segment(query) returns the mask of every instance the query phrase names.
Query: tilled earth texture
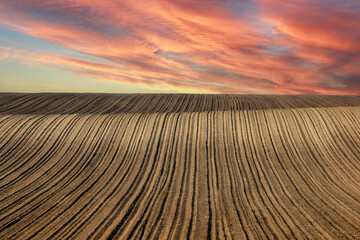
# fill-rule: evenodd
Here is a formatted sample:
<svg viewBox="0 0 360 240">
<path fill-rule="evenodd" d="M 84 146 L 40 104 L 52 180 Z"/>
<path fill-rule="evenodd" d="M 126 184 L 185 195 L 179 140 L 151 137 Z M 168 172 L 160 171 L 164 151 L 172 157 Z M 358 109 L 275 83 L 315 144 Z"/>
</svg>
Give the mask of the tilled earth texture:
<svg viewBox="0 0 360 240">
<path fill-rule="evenodd" d="M 1 93 L 0 98 L 0 239 L 251 239 L 360 239 L 360 96 L 257 96 L 235 95 L 180 95 L 50 94 L 23 94 Z"/>
</svg>

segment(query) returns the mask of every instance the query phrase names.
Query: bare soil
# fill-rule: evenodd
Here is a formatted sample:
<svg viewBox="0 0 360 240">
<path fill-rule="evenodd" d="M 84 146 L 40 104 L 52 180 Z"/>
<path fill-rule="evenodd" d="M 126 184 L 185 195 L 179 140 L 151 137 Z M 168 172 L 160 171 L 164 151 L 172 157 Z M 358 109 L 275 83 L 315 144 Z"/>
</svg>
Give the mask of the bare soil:
<svg viewBox="0 0 360 240">
<path fill-rule="evenodd" d="M 0 98 L 0 239 L 360 239 L 360 96 L 254 96 L 232 95 L 138 95 L 94 94 L 23 94 L 1 93 Z"/>
</svg>

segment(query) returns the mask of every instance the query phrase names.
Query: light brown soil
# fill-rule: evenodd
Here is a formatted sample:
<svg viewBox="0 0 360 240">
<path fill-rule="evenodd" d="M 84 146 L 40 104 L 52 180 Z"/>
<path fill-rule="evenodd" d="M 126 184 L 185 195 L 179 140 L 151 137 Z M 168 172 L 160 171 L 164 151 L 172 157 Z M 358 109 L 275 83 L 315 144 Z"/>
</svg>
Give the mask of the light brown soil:
<svg viewBox="0 0 360 240">
<path fill-rule="evenodd" d="M 360 96 L 255 96 L 221 95 L 158 95 L 62 94 L 4 94 L 0 95 L 0 239 L 229 239 L 360 239 Z"/>
</svg>

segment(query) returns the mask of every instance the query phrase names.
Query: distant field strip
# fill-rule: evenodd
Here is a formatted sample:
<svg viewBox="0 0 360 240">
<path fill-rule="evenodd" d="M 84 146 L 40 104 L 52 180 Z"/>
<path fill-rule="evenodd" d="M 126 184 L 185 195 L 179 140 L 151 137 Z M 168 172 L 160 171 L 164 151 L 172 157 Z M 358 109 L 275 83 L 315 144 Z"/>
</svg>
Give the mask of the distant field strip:
<svg viewBox="0 0 360 240">
<path fill-rule="evenodd" d="M 229 95 L 148 95 L 72 94 L 9 94 L 0 94 L 0 239 L 360 239 L 360 96 L 251 96 Z"/>
</svg>

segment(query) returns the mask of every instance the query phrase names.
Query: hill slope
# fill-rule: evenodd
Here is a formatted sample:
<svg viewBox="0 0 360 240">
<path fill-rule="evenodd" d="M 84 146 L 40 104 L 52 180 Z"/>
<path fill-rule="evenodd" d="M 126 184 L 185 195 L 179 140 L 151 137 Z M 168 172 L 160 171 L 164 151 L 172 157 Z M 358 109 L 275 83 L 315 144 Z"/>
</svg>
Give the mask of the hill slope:
<svg viewBox="0 0 360 240">
<path fill-rule="evenodd" d="M 107 95 L 85 94 L 0 94 L 0 239 L 124 239 L 128 238 L 223 239 L 264 239 L 268 238 L 291 239 L 320 239 L 360 239 L 360 97 L 320 96 L 248 96 L 226 95 Z"/>
</svg>

